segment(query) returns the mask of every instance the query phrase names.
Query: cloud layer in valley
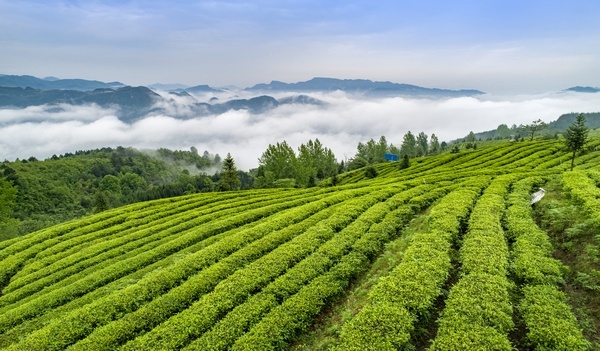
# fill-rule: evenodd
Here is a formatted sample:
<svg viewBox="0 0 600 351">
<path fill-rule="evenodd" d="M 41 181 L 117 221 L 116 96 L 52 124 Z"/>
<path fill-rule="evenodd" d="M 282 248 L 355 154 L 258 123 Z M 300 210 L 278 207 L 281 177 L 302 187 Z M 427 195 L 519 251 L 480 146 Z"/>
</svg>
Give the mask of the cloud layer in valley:
<svg viewBox="0 0 600 351">
<path fill-rule="evenodd" d="M 471 131 L 477 132 L 494 129 L 500 124 L 525 124 L 537 119 L 547 122 L 555 120 L 563 113 L 576 112 L 596 112 L 600 101 L 600 94 L 561 93 L 535 96 L 505 97 L 484 96 L 476 98 L 467 97 L 439 100 L 394 98 L 366 99 L 336 92 L 327 94 L 309 94 L 327 103 L 323 106 L 290 104 L 282 105 L 263 114 L 252 114 L 244 110 L 230 111 L 223 114 L 197 117 L 188 114 L 190 101 L 183 98 L 172 100 L 169 106 L 162 106 L 167 113 L 147 116 L 132 124 L 127 124 L 116 118 L 114 110 L 106 110 L 96 106 L 72 106 L 68 105 L 31 107 L 23 109 L 0 109 L 0 159 L 14 160 L 34 157 L 41 159 L 64 153 L 103 147 L 129 146 L 142 149 L 156 149 L 162 147 L 174 149 L 188 149 L 193 146 L 200 150 L 223 155 L 231 153 L 239 167 L 246 170 L 258 166 L 257 160 L 268 145 L 285 140 L 294 148 L 310 139 L 319 138 L 324 145 L 332 149 L 339 161 L 354 156 L 357 143 L 384 135 L 389 142 L 400 145 L 404 134 L 409 130 L 415 133 L 422 131 L 429 135 L 434 133 L 443 141 L 463 137 Z M 173 117 L 184 114 L 186 119 Z"/>
</svg>

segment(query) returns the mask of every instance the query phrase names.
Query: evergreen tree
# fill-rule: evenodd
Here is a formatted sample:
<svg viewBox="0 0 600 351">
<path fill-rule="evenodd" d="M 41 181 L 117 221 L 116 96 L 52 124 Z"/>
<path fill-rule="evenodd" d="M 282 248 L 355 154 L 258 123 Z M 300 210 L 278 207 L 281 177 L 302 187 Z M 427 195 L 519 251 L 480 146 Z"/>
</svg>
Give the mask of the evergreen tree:
<svg viewBox="0 0 600 351">
<path fill-rule="evenodd" d="M 402 156 L 406 155 L 409 157 L 415 157 L 416 155 L 417 142 L 415 136 L 409 131 L 404 135 L 402 144 L 400 149 L 401 151 Z"/>
<path fill-rule="evenodd" d="M 434 155 L 439 153 L 440 151 L 440 145 L 438 137 L 434 134 L 432 134 L 430 140 L 429 149 L 429 153 Z"/>
<path fill-rule="evenodd" d="M 241 182 L 238 171 L 235 165 L 234 161 L 229 152 L 223 162 L 221 174 L 221 177 L 219 181 L 219 188 L 224 191 L 235 190 L 239 190 Z"/>
<path fill-rule="evenodd" d="M 589 130 L 585 125 L 586 120 L 583 114 L 579 114 L 574 122 L 568 128 L 564 135 L 565 139 L 565 145 L 568 151 L 572 152 L 571 169 L 573 171 L 576 153 L 582 150 L 585 145 L 587 141 L 587 137 Z"/>
</svg>

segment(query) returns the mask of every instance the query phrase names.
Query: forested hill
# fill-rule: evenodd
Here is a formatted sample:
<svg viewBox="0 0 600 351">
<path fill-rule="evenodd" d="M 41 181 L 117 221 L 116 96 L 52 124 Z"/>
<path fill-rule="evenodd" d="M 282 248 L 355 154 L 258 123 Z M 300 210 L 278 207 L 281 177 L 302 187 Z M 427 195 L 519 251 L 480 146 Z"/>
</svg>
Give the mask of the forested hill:
<svg viewBox="0 0 600 351">
<path fill-rule="evenodd" d="M 13 210 L 12 217 L 18 220 L 17 233 L 26 233 L 52 224 L 61 222 L 87 214 L 138 201 L 167 197 L 202 191 L 212 191 L 214 187 L 213 179 L 202 171 L 208 171 L 211 175 L 221 167 L 219 155 L 210 155 L 206 150 L 201 156 L 195 149 L 189 151 L 173 151 L 165 149 L 144 152 L 131 148 L 116 147 L 70 153 L 43 160 L 32 158 L 12 162 L 4 161 L 0 166 L 0 175 L 11 182 L 18 189 Z"/>
<path fill-rule="evenodd" d="M 556 350 L 589 351 L 600 347 L 600 277 L 598 228 L 600 221 L 600 139 L 596 135 L 575 161 L 575 170 L 570 172 L 571 156 L 561 140 L 505 141 L 486 142 L 472 148 L 400 162 L 383 163 L 341 174 L 336 183 L 323 181 L 317 187 L 298 189 L 262 189 L 194 194 L 127 205 L 0 242 L 0 350 L 224 350 L 245 351 L 306 350 L 360 351 L 367 350 L 418 350 L 445 351 L 472 350 Z M 530 195 L 540 191 L 546 196 L 532 207 Z"/>
<path fill-rule="evenodd" d="M 481 132 L 475 132 L 474 137 L 479 140 L 508 139 L 527 135 L 527 126 L 522 125 L 518 126 L 514 125 L 510 127 L 505 124 L 500 124 L 497 128 L 498 129 Z M 562 133 L 574 122 L 576 117 L 579 113 L 573 113 L 562 114 L 556 121 L 553 121 L 546 124 L 545 128 L 539 130 L 538 135 L 543 135 L 548 138 L 552 138 L 556 133 Z M 587 113 L 582 113 L 586 119 L 586 126 L 591 129 L 596 129 L 600 128 L 600 112 L 591 112 Z"/>
</svg>

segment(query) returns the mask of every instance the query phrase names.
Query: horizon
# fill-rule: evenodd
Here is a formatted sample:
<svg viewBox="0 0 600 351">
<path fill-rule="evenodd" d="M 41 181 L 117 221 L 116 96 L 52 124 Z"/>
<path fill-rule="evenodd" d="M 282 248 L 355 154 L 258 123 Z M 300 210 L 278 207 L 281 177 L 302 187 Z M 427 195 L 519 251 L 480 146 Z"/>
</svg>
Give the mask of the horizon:
<svg viewBox="0 0 600 351">
<path fill-rule="evenodd" d="M 414 3 L 384 1 L 375 3 L 367 1 L 334 2 L 300 1 L 296 2 L 248 1 L 146 2 L 126 1 L 50 1 L 29 0 L 0 2 L 0 29 L 4 34 L 0 39 L 3 49 L 0 59 L 0 66 L 5 74 L 29 74 L 41 78 L 52 76 L 68 79 L 75 77 L 106 82 L 119 81 L 128 85 L 174 84 L 246 87 L 271 81 L 296 82 L 316 77 L 334 77 L 386 81 L 447 89 L 477 89 L 492 94 L 534 94 L 560 90 L 575 86 L 599 86 L 597 74 L 600 69 L 600 29 L 595 24 L 600 14 L 600 3 L 589 0 L 562 1 L 495 1 L 482 3 L 472 0 L 450 3 L 439 0 Z"/>
</svg>

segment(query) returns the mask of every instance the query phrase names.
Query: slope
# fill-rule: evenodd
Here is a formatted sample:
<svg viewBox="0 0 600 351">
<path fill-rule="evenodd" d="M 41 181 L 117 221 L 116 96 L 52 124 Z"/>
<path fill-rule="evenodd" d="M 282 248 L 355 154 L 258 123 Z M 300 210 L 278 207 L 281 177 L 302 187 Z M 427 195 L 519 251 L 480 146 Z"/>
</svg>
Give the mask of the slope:
<svg viewBox="0 0 600 351">
<path fill-rule="evenodd" d="M 362 169 L 340 177 L 341 185 L 304 189 L 277 189 L 198 194 L 140 203 L 117 208 L 0 243 L 0 347 L 9 350 L 229 350 L 267 350 L 286 349 L 333 305 L 343 305 L 352 283 L 380 256 L 386 244 L 405 235 L 411 220 L 426 213 L 427 228 L 416 234 L 394 268 L 371 289 L 368 301 L 356 316 L 346 320 L 332 345 L 343 351 L 361 343 L 368 349 L 398 349 L 418 343 L 420 330 L 431 328 L 434 349 L 459 349 L 467 344 L 480 349 L 509 349 L 524 342 L 514 336 L 519 330 L 532 348 L 566 339 L 571 350 L 589 347 L 560 289 L 562 276 L 560 263 L 550 257 L 552 249 L 545 234 L 533 221 L 528 196 L 534 187 L 572 172 L 564 172 L 569 157 L 556 140 L 515 143 L 494 143 L 478 150 L 423 158 L 401 171 L 396 163 L 376 165 L 378 176 L 367 180 Z M 577 170 L 586 176 L 600 165 L 600 139 L 593 139 L 590 152 L 577 158 Z M 546 330 L 538 321 L 554 317 L 560 330 Z M 439 324 L 427 317 L 438 308 L 440 315 Z M 497 348 L 481 343 L 493 336 Z"/>
</svg>

